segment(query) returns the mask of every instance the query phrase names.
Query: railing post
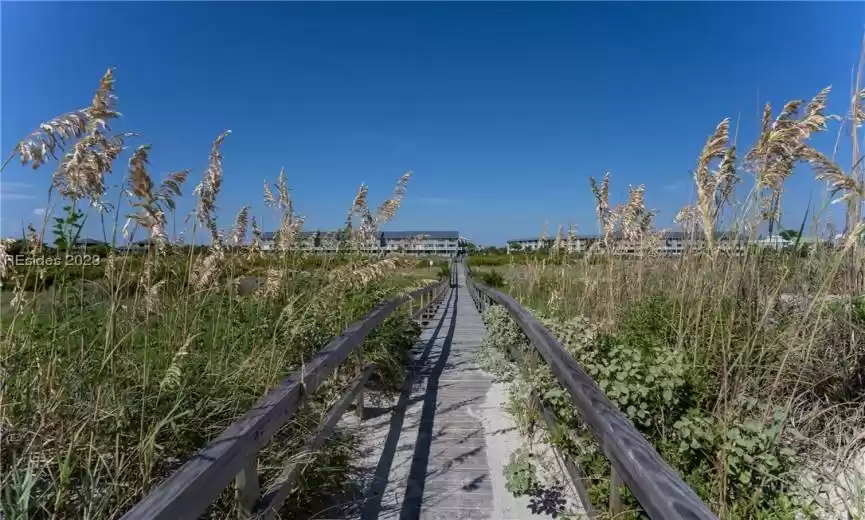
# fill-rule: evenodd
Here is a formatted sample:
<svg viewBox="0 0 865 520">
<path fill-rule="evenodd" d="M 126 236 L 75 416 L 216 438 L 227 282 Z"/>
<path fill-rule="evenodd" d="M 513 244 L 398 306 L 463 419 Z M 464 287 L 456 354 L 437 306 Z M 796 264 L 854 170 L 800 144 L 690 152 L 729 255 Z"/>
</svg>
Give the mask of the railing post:
<svg viewBox="0 0 865 520">
<path fill-rule="evenodd" d="M 356 377 L 360 377 L 364 369 L 363 346 L 362 344 L 356 348 Z M 356 403 L 356 413 L 359 419 L 363 420 L 364 404 L 364 395 L 363 388 L 362 386 L 359 392 Z"/>
<path fill-rule="evenodd" d="M 613 466 L 611 464 L 610 487 L 609 511 L 612 518 L 614 519 L 623 512 L 623 506 L 620 494 L 620 489 L 622 482 Z"/>
<path fill-rule="evenodd" d="M 235 485 L 238 504 L 238 518 L 243 519 L 252 518 L 254 509 L 256 504 L 260 498 L 260 492 L 257 469 L 257 454 L 253 454 L 244 468 L 235 478 Z"/>
</svg>

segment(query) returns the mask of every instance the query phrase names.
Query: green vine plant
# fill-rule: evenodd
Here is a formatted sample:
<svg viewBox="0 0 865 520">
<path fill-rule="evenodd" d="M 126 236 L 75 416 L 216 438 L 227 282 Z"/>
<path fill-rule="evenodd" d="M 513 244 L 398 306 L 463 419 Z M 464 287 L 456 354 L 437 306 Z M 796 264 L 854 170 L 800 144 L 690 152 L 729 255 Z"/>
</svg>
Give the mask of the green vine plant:
<svg viewBox="0 0 865 520">
<path fill-rule="evenodd" d="M 52 232 L 55 238 L 53 242 L 58 251 L 68 251 L 75 245 L 79 238 L 86 219 L 85 214 L 73 205 L 67 205 L 62 208 L 65 213 L 64 217 L 55 217 Z"/>
<path fill-rule="evenodd" d="M 725 520 L 817 518 L 796 475 L 801 462 L 795 448 L 796 432 L 786 425 L 785 409 L 771 406 L 754 397 L 742 397 L 742 402 L 728 408 L 737 412 L 732 417 L 713 412 L 711 391 L 704 383 L 699 370 L 694 370 L 677 350 L 670 329 L 670 308 L 664 300 L 649 300 L 629 311 L 616 333 L 604 331 L 584 317 L 552 319 L 535 312 L 536 317 L 550 331 L 616 405 L 705 502 Z M 500 379 L 510 381 L 508 411 L 512 414 L 521 433 L 532 439 L 535 429 L 543 430 L 543 439 L 579 464 L 589 479 L 586 485 L 592 504 L 599 509 L 609 502 L 610 466 L 566 392 L 556 380 L 548 366 L 541 361 L 535 367 L 510 361 L 509 351 L 527 355 L 534 349 L 504 309 L 493 305 L 484 314 L 488 332 L 478 361 Z M 534 461 L 527 453 L 513 454 L 504 472 L 508 489 L 515 495 L 527 494 L 534 483 Z M 530 405 L 533 391 L 558 420 L 560 427 L 549 432 Z M 647 518 L 630 492 L 625 489 L 621 490 L 626 512 L 615 516 L 617 520 Z"/>
</svg>

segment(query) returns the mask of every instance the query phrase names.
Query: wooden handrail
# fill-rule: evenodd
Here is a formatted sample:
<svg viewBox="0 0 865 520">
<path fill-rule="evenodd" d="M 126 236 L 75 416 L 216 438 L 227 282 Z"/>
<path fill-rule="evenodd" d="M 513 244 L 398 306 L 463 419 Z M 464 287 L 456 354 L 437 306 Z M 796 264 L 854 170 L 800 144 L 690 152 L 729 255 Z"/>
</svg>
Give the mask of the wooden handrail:
<svg viewBox="0 0 865 520">
<path fill-rule="evenodd" d="M 450 284 L 445 280 L 438 282 L 382 303 L 360 320 L 352 324 L 339 336 L 333 339 L 301 368 L 293 373 L 150 493 L 123 516 L 123 520 L 177 520 L 198 518 L 217 497 L 235 478 L 241 509 L 251 513 L 264 505 L 259 490 L 256 459 L 259 450 L 294 414 L 301 405 L 354 351 L 358 351 L 365 338 L 402 304 L 422 300 L 421 309 L 413 314 L 418 316 L 444 294 Z M 363 384 L 372 370 L 367 366 L 329 415 L 321 431 L 323 436 L 327 426 L 333 427 L 354 397 L 362 404 L 361 392 Z M 280 498 L 284 499 L 284 486 L 278 486 L 269 491 L 265 498 L 272 508 L 277 506 Z M 292 478 L 291 474 L 283 473 L 283 477 Z M 362 365 L 362 356 L 357 360 Z"/>
<path fill-rule="evenodd" d="M 647 515 L 654 520 L 709 520 L 718 518 L 682 480 L 641 433 L 637 431 L 625 415 L 608 399 L 600 388 L 553 336 L 535 319 L 533 315 L 510 296 L 482 284 L 467 275 L 466 280 L 473 298 L 481 311 L 491 303 L 502 305 L 549 366 L 557 380 L 569 393 L 572 401 L 611 465 L 612 481 L 619 479 L 630 489 Z M 617 505 L 618 499 L 615 491 L 611 489 L 611 506 Z"/>
</svg>

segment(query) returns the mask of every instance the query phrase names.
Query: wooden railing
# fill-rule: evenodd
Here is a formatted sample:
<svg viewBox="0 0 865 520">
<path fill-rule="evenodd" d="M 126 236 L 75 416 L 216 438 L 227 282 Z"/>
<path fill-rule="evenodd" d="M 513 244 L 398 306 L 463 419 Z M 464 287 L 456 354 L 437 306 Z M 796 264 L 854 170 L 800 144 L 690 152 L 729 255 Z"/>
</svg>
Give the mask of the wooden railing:
<svg viewBox="0 0 865 520">
<path fill-rule="evenodd" d="M 572 401 L 611 465 L 609 512 L 614 517 L 624 511 L 618 487 L 623 483 L 629 488 L 647 515 L 654 520 L 694 520 L 717 519 L 717 517 L 681 479 L 645 438 L 617 408 L 554 337 L 524 308 L 510 296 L 476 281 L 466 272 L 467 287 L 481 313 L 491 304 L 501 305 L 506 310 L 550 368 L 558 381 L 569 393 Z M 567 455 L 559 452 L 589 518 L 598 518 L 597 509 L 590 503 L 584 483 L 586 477 L 579 466 Z M 551 431 L 556 431 L 558 421 L 554 413 L 545 407 L 537 395 L 533 395 L 533 404 Z M 511 348 L 511 356 L 521 364 L 534 364 L 537 360 L 534 352 L 524 359 L 520 353 Z"/>
<path fill-rule="evenodd" d="M 404 306 L 414 319 L 425 322 L 432 318 L 448 287 L 454 284 L 455 271 L 452 266 L 451 278 L 384 302 L 332 340 L 299 370 L 293 373 L 199 452 L 123 516 L 124 520 L 177 520 L 198 518 L 234 480 L 240 515 L 249 518 L 274 518 L 295 484 L 300 468 L 296 465 L 288 465 L 262 496 L 260 491 L 257 464 L 258 452 L 282 426 L 286 424 L 305 401 L 353 352 L 356 358 L 357 375 L 339 401 L 331 408 L 317 431 L 304 445 L 306 450 L 316 450 L 327 439 L 350 404 L 356 400 L 358 416 L 362 416 L 364 385 L 376 368 L 374 364 L 364 365 L 361 346 L 365 338 L 392 313 Z"/>
</svg>

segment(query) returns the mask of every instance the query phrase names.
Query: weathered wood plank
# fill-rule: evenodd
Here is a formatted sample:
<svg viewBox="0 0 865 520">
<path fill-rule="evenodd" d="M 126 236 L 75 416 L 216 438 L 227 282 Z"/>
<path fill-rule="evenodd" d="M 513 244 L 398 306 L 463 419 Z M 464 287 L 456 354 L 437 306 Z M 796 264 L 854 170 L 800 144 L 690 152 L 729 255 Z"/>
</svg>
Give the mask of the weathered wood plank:
<svg viewBox="0 0 865 520">
<path fill-rule="evenodd" d="M 573 402 L 620 478 L 630 489 L 646 513 L 653 519 L 673 520 L 680 519 L 716 519 L 717 517 L 681 479 L 652 446 L 633 426 L 624 414 L 613 405 L 596 384 L 543 326 L 524 308 L 508 295 L 469 279 L 481 307 L 485 306 L 485 298 L 504 307 L 548 364 L 559 382 L 570 394 Z"/>
<path fill-rule="evenodd" d="M 251 457 L 247 464 L 235 478 L 235 485 L 237 494 L 239 518 L 243 519 L 251 517 L 254 508 L 260 497 L 260 489 L 257 468 L 257 457 Z"/>
<path fill-rule="evenodd" d="M 440 290 L 447 285 L 446 281 L 431 285 L 382 303 L 363 318 L 349 326 L 341 335 L 333 339 L 302 367 L 265 396 L 252 408 L 122 517 L 127 520 L 170 520 L 193 519 L 199 517 L 275 432 L 292 417 L 307 395 L 311 395 L 364 340 L 368 334 L 402 304 L 425 293 Z"/>
</svg>

